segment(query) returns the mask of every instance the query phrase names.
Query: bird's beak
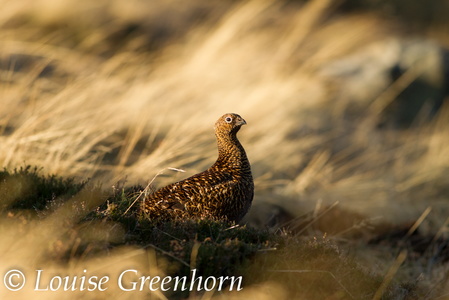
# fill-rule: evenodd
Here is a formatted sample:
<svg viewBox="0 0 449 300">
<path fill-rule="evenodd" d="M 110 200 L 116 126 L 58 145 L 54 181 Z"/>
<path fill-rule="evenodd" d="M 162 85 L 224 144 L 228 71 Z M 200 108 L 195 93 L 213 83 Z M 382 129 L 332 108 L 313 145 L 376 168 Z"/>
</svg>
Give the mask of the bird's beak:
<svg viewBox="0 0 449 300">
<path fill-rule="evenodd" d="M 243 119 L 241 119 L 238 124 L 239 126 L 244 125 L 246 125 L 247 124 L 245 120 Z"/>
</svg>

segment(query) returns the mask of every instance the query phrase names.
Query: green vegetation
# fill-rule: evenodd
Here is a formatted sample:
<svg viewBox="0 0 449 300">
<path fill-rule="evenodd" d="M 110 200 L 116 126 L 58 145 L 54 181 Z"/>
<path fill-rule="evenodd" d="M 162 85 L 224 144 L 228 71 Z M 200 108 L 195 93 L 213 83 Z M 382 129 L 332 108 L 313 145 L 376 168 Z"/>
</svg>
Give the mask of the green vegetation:
<svg viewBox="0 0 449 300">
<path fill-rule="evenodd" d="M 382 283 L 382 276 L 373 274 L 362 269 L 354 259 L 342 253 L 336 242 L 325 237 L 321 238 L 298 236 L 283 230 L 273 233 L 266 230 L 209 220 L 167 220 L 157 222 L 141 218 L 130 205 L 140 196 L 141 187 L 136 187 L 116 189 L 104 202 L 92 210 L 86 209 L 59 240 L 63 245 L 62 249 L 47 248 L 42 254 L 44 258 L 64 265 L 80 259 L 102 257 L 115 248 L 119 248 L 125 245 L 135 245 L 143 249 L 154 250 L 159 260 L 165 260 L 165 273 L 174 276 L 189 276 L 191 269 L 196 268 L 201 276 L 244 276 L 244 287 L 267 282 L 276 282 L 284 288 L 284 292 L 291 297 L 313 299 L 322 299 L 332 294 L 341 299 L 354 299 L 371 298 Z M 22 192 L 11 202 L 9 207 L 3 207 L 2 215 L 9 215 L 13 218 L 23 218 L 21 211 L 32 209 L 41 213 L 36 216 L 29 215 L 25 218 L 31 221 L 43 222 L 57 212 L 51 204 L 58 200 L 58 206 L 62 207 L 83 189 L 95 189 L 84 183 L 77 183 L 72 179 L 66 179 L 56 176 L 44 176 L 35 168 L 25 167 L 11 172 L 3 171 L 1 179 L 3 196 L 13 193 L 17 187 L 10 182 L 20 183 L 27 182 Z M 416 286 L 405 282 L 389 286 L 382 299 L 396 299 L 395 290 L 400 289 L 402 294 L 412 297 L 416 292 Z M 99 237 L 113 233 L 115 226 L 121 226 L 123 230 L 122 238 L 106 242 Z M 109 224 L 103 227 L 93 237 L 85 232 L 94 223 Z M 166 294 L 171 297 L 185 297 L 189 295 L 188 290 Z M 73 239 L 67 233 L 78 238 Z M 99 196 L 104 200 L 106 195 Z"/>
<path fill-rule="evenodd" d="M 48 208 L 56 202 L 68 199 L 80 191 L 85 186 L 86 182 L 76 183 L 74 178 L 65 179 L 55 175 L 47 176 L 40 175 L 37 167 L 26 166 L 15 169 L 12 173 L 5 169 L 0 172 L 0 199 L 2 199 L 1 205 L 9 209 L 25 209 L 37 211 L 41 211 Z"/>
</svg>

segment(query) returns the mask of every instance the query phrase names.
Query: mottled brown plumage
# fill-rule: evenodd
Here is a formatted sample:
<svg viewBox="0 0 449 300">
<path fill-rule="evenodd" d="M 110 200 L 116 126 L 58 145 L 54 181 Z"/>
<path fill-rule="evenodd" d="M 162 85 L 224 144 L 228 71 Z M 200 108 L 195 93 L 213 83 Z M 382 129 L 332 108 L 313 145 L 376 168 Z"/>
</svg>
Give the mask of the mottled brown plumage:
<svg viewBox="0 0 449 300">
<path fill-rule="evenodd" d="M 254 193 L 254 185 L 249 161 L 243 148 L 236 135 L 242 125 L 246 124 L 245 120 L 237 114 L 229 113 L 222 116 L 215 124 L 215 132 L 218 148 L 218 159 L 209 169 L 178 182 L 171 184 L 160 189 L 146 198 L 141 207 L 143 214 L 152 219 L 172 217 L 182 217 L 200 219 L 210 218 L 215 219 L 221 219 L 239 222 L 250 208 Z"/>
</svg>

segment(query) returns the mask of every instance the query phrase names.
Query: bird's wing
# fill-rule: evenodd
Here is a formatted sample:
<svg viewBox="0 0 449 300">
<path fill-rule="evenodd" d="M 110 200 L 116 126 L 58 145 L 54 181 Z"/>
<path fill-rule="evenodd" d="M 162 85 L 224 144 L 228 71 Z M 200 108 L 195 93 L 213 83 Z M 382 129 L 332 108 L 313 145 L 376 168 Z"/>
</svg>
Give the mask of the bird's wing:
<svg viewBox="0 0 449 300">
<path fill-rule="evenodd" d="M 204 172 L 181 181 L 169 185 L 157 191 L 150 197 L 155 200 L 151 201 L 159 207 L 166 209 L 186 210 L 188 208 L 192 208 L 200 204 L 207 202 L 221 194 L 224 194 L 235 186 L 236 182 L 232 180 L 232 176 L 228 174 L 212 174 Z"/>
</svg>

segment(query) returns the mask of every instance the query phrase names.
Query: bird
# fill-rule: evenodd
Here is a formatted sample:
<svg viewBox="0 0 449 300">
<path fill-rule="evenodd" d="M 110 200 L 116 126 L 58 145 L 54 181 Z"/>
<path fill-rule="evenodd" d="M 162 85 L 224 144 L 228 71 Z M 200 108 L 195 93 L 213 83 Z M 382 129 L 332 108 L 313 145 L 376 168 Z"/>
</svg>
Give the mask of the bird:
<svg viewBox="0 0 449 300">
<path fill-rule="evenodd" d="M 221 220 L 238 223 L 243 218 L 250 208 L 254 195 L 254 183 L 250 164 L 245 151 L 237 137 L 237 133 L 246 122 L 241 116 L 235 113 L 226 113 L 217 120 L 214 127 L 218 151 L 218 157 L 214 164 L 206 170 L 183 180 L 170 184 L 147 196 L 141 203 L 141 211 L 146 218 L 153 219 L 180 218 Z"/>
</svg>

